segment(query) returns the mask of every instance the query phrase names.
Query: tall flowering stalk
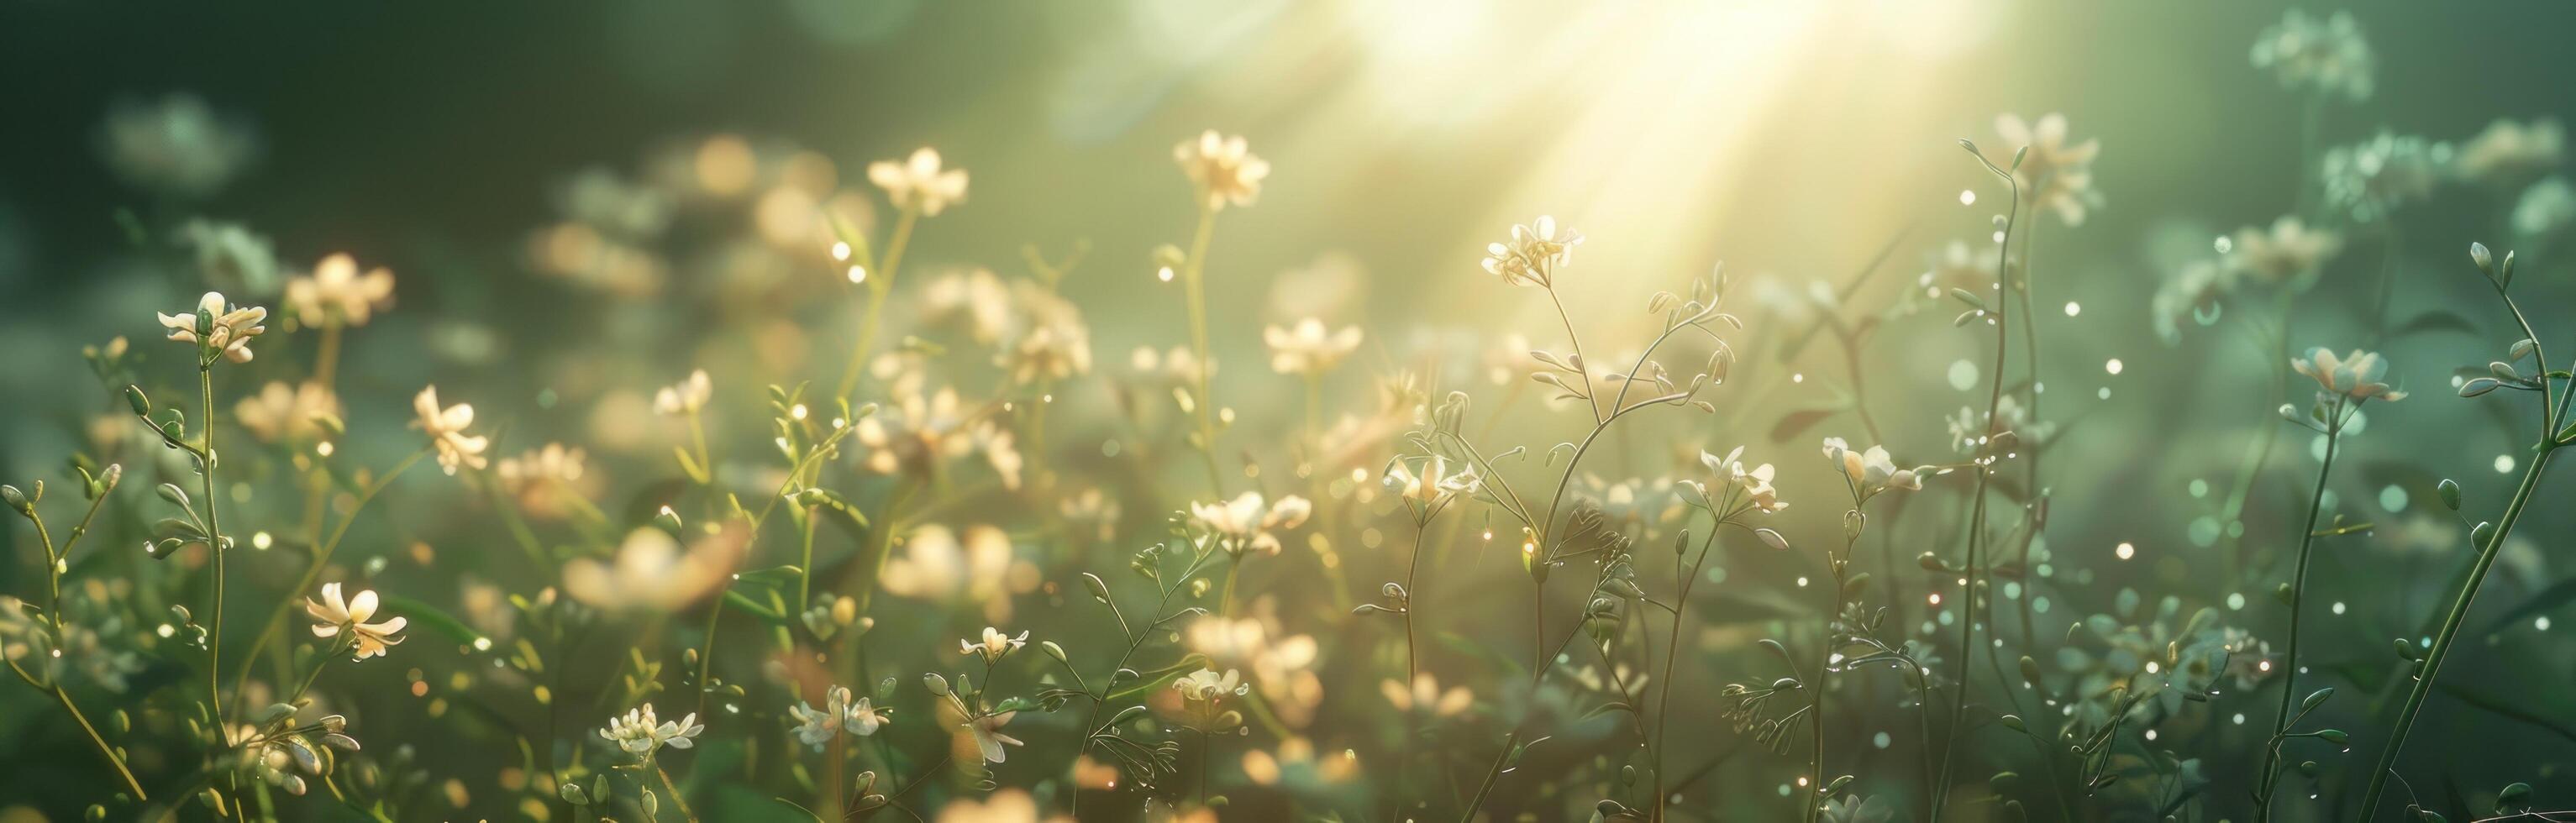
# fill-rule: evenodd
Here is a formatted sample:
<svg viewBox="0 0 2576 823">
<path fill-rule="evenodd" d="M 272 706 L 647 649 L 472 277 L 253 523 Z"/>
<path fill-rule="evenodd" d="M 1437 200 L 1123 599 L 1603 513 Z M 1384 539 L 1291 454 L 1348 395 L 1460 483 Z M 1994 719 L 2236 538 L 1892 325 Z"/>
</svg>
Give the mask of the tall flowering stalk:
<svg viewBox="0 0 2576 823">
<path fill-rule="evenodd" d="M 168 339 L 195 345 L 201 416 L 199 437 L 193 445 L 186 440 L 183 421 L 175 411 L 156 422 L 140 389 L 128 387 L 128 398 L 136 414 L 152 424 L 167 445 L 189 453 L 196 461 L 202 481 L 203 519 L 197 521 L 186 496 L 165 483 L 163 497 L 191 515 L 190 527 L 202 526 L 176 539 L 182 542 L 200 542 L 206 546 L 214 566 L 209 618 L 206 709 L 218 728 L 224 727 L 220 680 L 226 588 L 225 558 L 229 545 L 220 528 L 216 473 L 219 462 L 215 445 L 213 370 L 218 362 L 248 363 L 253 357 L 249 342 L 265 331 L 266 308 L 233 306 L 219 292 L 206 292 L 192 314 L 158 314 L 158 321 L 169 330 Z"/>
<path fill-rule="evenodd" d="M 2576 442 L 2576 426 L 2568 426 L 2569 399 L 2576 396 L 2576 388 L 2558 387 L 2538 334 L 2508 290 L 2514 271 L 2514 256 L 2510 251 L 2499 260 L 2482 244 L 2472 244 L 2470 255 L 2515 320 L 2523 337 L 2510 350 L 2513 362 L 2528 354 L 2538 371 L 2524 376 L 2507 361 L 2491 365 L 2494 376 L 2469 381 L 2460 388 L 2464 396 L 2479 396 L 2501 388 L 2538 392 L 2543 425 L 2528 466 L 2497 522 L 2481 522 L 2470 532 L 2477 553 L 2430 644 L 2414 662 L 2412 685 L 2371 775 L 2358 813 L 2365 822 L 2375 813 L 2409 734 L 2465 624 L 2468 612 L 2509 535 L 2527 510 L 2555 450 Z"/>
<path fill-rule="evenodd" d="M 1261 185 L 1271 170 L 1268 162 L 1250 153 L 1245 137 L 1225 137 L 1212 129 L 1192 140 L 1185 140 L 1174 147 L 1173 158 L 1193 184 L 1199 216 L 1186 254 L 1167 246 L 1157 251 L 1160 278 L 1169 282 L 1177 273 L 1182 282 L 1192 349 L 1206 364 L 1197 370 L 1193 405 L 1198 423 L 1197 442 L 1208 472 L 1212 492 L 1223 492 L 1224 482 L 1216 458 L 1215 406 L 1210 381 L 1213 365 L 1206 306 L 1205 264 L 1217 214 L 1229 205 L 1250 206 L 1257 200 Z"/>
<path fill-rule="evenodd" d="M 845 272 L 850 282 L 867 287 L 868 301 L 853 349 L 834 396 L 846 400 L 853 397 L 872 351 L 889 294 L 919 218 L 938 215 L 950 205 L 965 200 L 970 176 L 963 169 L 944 168 L 938 151 L 923 146 L 902 161 L 878 161 L 870 164 L 867 171 L 869 181 L 884 191 L 890 203 L 898 209 L 898 219 L 889 237 L 881 267 L 872 256 L 865 234 L 836 220 L 834 227 L 841 239 L 832 249 L 834 259 L 847 265 Z"/>
<path fill-rule="evenodd" d="M 32 495 L 14 486 L 0 485 L 0 499 L 33 525 L 45 554 L 48 599 L 44 612 L 53 644 L 61 645 L 67 628 L 62 615 L 61 581 L 70 552 L 87 533 L 107 498 L 122 478 L 122 466 L 111 463 L 98 477 L 85 477 L 83 492 L 90 504 L 80 521 L 57 546 L 37 507 L 46 489 L 41 481 L 34 483 Z M 19 664 L 15 658 L 0 654 L 12 672 L 33 688 L 46 692 L 74 721 L 114 769 L 138 802 L 149 798 L 116 746 L 111 746 L 64 689 L 58 667 L 51 667 L 51 660 L 38 664 L 38 671 L 52 670 L 42 679 Z M 21 606 L 16 598 L 0 597 L 0 609 L 13 613 Z"/>
<path fill-rule="evenodd" d="M 2325 435 L 2325 447 L 2300 540 L 2292 579 L 2285 589 L 2290 613 L 2281 704 L 2258 778 L 2256 821 L 2270 820 L 2271 802 L 2277 793 L 2283 746 L 2295 721 L 2318 708 L 2331 693 L 2330 688 L 2309 697 L 2293 716 L 2300 665 L 2301 618 L 2304 612 L 2307 575 L 2330 474 L 2345 427 L 2367 402 L 2374 399 L 2396 401 L 2405 395 L 2377 381 L 2387 367 L 2377 354 L 2357 350 L 2340 358 L 2328 349 L 2318 348 L 2293 363 L 2293 368 L 2321 384 L 2316 401 L 2304 418 L 2290 405 L 2280 408 L 2283 416 Z"/>
<path fill-rule="evenodd" d="M 1953 700 L 1929 816 L 1936 823 L 1943 812 L 1956 766 L 1957 747 L 1965 729 L 1969 674 L 1978 649 L 1975 638 L 1985 581 L 1981 577 L 1981 554 L 1987 529 L 1988 497 L 1997 449 L 2007 446 L 1991 437 L 2004 394 L 2005 368 L 2010 348 L 2010 318 L 2012 269 L 2009 258 L 2010 241 L 2020 221 L 2023 196 L 2022 182 L 2016 171 L 2029 153 L 2027 148 L 2017 152 L 2011 169 L 1995 166 L 1969 140 L 1960 143 L 1987 170 L 2010 186 L 2012 196 L 1997 248 L 1997 292 L 1991 310 L 1964 291 L 1956 292 L 1974 306 L 1961 322 L 1973 322 L 1991 311 L 1995 316 L 1991 325 L 1997 332 L 1987 415 L 1990 436 L 1978 442 L 1980 453 L 1971 464 L 1977 478 L 1972 491 L 1964 572 L 1966 582 L 1960 604 L 1960 657 Z"/>
</svg>

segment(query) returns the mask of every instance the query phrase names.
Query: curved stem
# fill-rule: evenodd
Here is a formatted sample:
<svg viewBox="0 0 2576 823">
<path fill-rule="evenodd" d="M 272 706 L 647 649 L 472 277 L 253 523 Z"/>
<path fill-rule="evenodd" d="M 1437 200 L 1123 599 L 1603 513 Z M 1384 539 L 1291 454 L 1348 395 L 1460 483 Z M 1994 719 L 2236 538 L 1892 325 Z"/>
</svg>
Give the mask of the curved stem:
<svg viewBox="0 0 2576 823">
<path fill-rule="evenodd" d="M 1216 208 L 1203 205 L 1183 269 L 1184 297 L 1193 351 L 1198 360 L 1195 410 L 1199 426 L 1199 444 L 1208 474 L 1212 493 L 1223 496 L 1223 478 L 1216 457 L 1214 414 L 1211 380 L 1215 362 L 1210 348 L 1204 280 L 1204 259 L 1212 238 Z"/>
<path fill-rule="evenodd" d="M 2441 667 L 2458 638 L 2477 593 L 2504 544 L 2533 497 L 2548 462 L 2557 446 L 2550 433 L 2544 433 L 2543 441 L 2488 541 L 2482 547 L 2433 641 L 2423 657 L 2422 664 L 2386 746 L 2373 771 L 2359 810 L 2359 820 L 2366 822 L 2374 814 L 2409 733 L 2433 687 Z"/>
<path fill-rule="evenodd" d="M 2300 669 L 2299 652 L 2306 577 L 2310 563 L 2317 524 L 2338 444 L 2343 412 L 2339 402 L 2328 418 L 2334 421 L 2327 433 L 2326 448 L 2297 550 L 2290 606 L 2290 624 L 2286 650 L 2282 697 L 2272 737 L 2273 744 L 2268 749 L 2258 776 L 2259 786 L 2255 819 L 2259 823 L 2269 820 L 2280 764 L 2280 742 L 2291 724 L 2294 702 L 2299 699 L 2296 682 Z"/>
<path fill-rule="evenodd" d="M 234 688 L 237 702 L 253 666 L 260 653 L 282 628 L 295 603 L 315 584 L 323 569 L 359 514 L 374 497 L 411 466 L 433 451 L 431 447 L 423 447 L 398 464 L 360 493 L 355 506 L 334 529 L 332 534 L 317 550 L 313 560 L 295 586 L 274 607 L 243 659 L 241 670 L 236 676 Z"/>
<path fill-rule="evenodd" d="M 200 377 L 203 433 L 200 458 L 208 536 L 207 546 L 214 566 L 209 657 L 207 666 L 208 704 L 219 729 L 223 727 L 224 710 L 221 697 L 220 676 L 226 582 L 224 541 L 220 530 L 215 476 L 217 459 L 213 443 L 215 425 L 214 406 L 211 384 L 211 365 L 201 362 Z"/>
<path fill-rule="evenodd" d="M 1984 461 L 1976 461 L 1977 481 L 1973 489 L 1965 572 L 1967 583 L 1962 594 L 1959 672 L 1935 792 L 1935 802 L 1929 812 L 1932 823 L 1939 823 L 1956 763 L 1957 745 L 1963 735 L 1971 665 L 1977 649 L 1974 639 L 1978 616 L 1980 550 L 1986 529 L 1987 499 L 1993 467 Z M 2007 173 L 1999 173 L 2012 187 L 2011 205 L 1997 253 L 1998 293 L 1994 305 L 1999 316 L 1995 325 L 1997 340 L 1987 414 L 1988 430 L 1991 436 L 2000 404 L 2009 349 L 2010 299 L 2002 290 L 2008 287 L 2011 276 L 2008 254 L 2011 236 L 2017 226 L 2021 189 L 2018 179 Z"/>
<path fill-rule="evenodd" d="M 887 253 L 880 268 L 866 277 L 870 303 L 864 313 L 851 358 L 846 365 L 835 395 L 844 399 L 853 397 L 870 355 L 882 318 L 884 306 L 892 289 L 895 275 L 919 216 L 918 208 L 904 207 L 888 244 Z"/>
</svg>

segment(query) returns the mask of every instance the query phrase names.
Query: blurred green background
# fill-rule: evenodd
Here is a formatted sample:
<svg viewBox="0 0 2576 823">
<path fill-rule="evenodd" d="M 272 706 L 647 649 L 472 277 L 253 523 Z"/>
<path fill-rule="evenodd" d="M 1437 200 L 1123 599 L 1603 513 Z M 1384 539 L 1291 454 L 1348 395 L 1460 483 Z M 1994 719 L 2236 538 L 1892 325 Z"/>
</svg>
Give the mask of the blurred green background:
<svg viewBox="0 0 2576 823">
<path fill-rule="evenodd" d="M 1208 127 L 1243 136 L 1274 168 L 1257 205 L 1223 214 L 1210 271 L 1220 398 L 1245 414 L 1245 432 L 1288 431 L 1299 422 L 1300 386 L 1263 371 L 1258 326 L 1316 316 L 1369 331 L 1362 352 L 1327 384 L 1336 409 L 1373 403 L 1372 374 L 1406 368 L 1460 382 L 1495 337 L 1516 332 L 1555 349 L 1552 311 L 1477 268 L 1485 244 L 1541 213 L 1585 231 L 1568 303 L 1598 352 L 1634 350 L 1652 331 L 1643 300 L 1724 263 L 1750 325 L 1739 348 L 1804 329 L 1802 314 L 1757 298 L 1847 282 L 1884 249 L 1891 255 L 1857 304 L 1895 301 L 1946 242 L 1984 236 L 2003 196 L 1953 143 L 1962 136 L 2007 157 L 1994 117 L 2064 112 L 2076 138 L 2102 141 L 2093 184 L 2107 201 L 2077 228 L 2046 220 L 2035 245 L 2051 415 L 2071 432 L 2051 454 L 2057 499 L 2047 544 L 2082 572 L 2052 586 L 2076 614 L 2109 611 L 2121 587 L 2210 607 L 2268 588 L 2277 573 L 2230 580 L 2215 570 L 2278 568 L 2315 462 L 2306 436 L 2284 438 L 2243 520 L 2247 557 L 2211 558 L 2212 503 L 2194 481 L 2221 486 L 2258 430 L 2276 426 L 2258 305 L 2234 306 L 2163 341 L 2148 308 L 2159 288 L 2221 236 L 2295 210 L 2314 152 L 2387 130 L 2458 143 L 2500 118 L 2576 120 L 2564 42 L 2576 9 L 2564 3 L 2344 3 L 2368 35 L 2380 69 L 2369 101 L 2322 106 L 2316 146 L 2303 146 L 2301 102 L 2246 59 L 2249 43 L 2290 4 L 1982 2 L 1656 3 L 794 1 L 210 6 L 10 2 L 0 18 L 0 477 L 40 477 L 88 443 L 90 418 L 118 408 L 78 355 L 118 334 L 153 352 L 151 313 L 184 305 L 205 279 L 165 231 L 195 216 L 237 221 L 267 238 L 290 270 L 343 250 L 399 274 L 396 309 L 351 335 L 341 390 L 353 420 L 402 420 L 412 390 L 433 381 L 508 431 L 501 454 L 555 439 L 592 445 L 616 501 L 670 474 L 644 396 L 704 365 L 731 387 L 728 450 L 764 456 L 752 385 L 837 374 L 857 313 L 818 246 L 744 250 L 757 210 L 682 210 L 657 286 L 620 295 L 543 273 L 541 233 L 565 217 L 571 179 L 590 168 L 638 178 L 719 138 L 828 163 L 832 191 L 864 191 L 863 165 L 929 145 L 974 177 L 970 198 L 916 235 L 908 284 L 966 265 L 1021 273 L 1021 247 L 1091 250 L 1063 291 L 1082 306 L 1103 371 L 1123 371 L 1130 350 L 1185 340 L 1176 288 L 1156 281 L 1149 250 L 1185 240 L 1195 216 L 1170 146 Z M 2450 395 L 2453 370 L 2497 358 L 2508 340 L 2435 318 L 2384 347 L 2410 402 L 2376 407 L 2334 488 L 2339 511 L 2383 526 L 2324 557 L 2317 584 L 2362 608 L 2312 640 L 2327 661 L 2371 660 L 2436 606 L 2466 540 L 2424 513 L 2432 477 L 2454 477 L 2491 508 L 2532 421 Z M 2488 329 L 2501 318 L 2462 252 L 2471 240 L 2524 247 L 2545 334 L 2570 293 L 2563 237 L 2514 238 L 2506 219 L 2518 194 L 2454 185 L 2404 208 L 2396 249 L 2357 229 L 2292 314 L 2291 347 L 2364 345 L 2376 273 L 2395 271 L 2397 320 L 2452 312 Z M 1772 443 L 1782 416 L 1841 403 L 1840 362 L 1818 346 L 1738 368 L 1774 391 L 1623 443 L 1616 471 L 1650 478 L 1675 468 L 1668 454 L 1744 444 L 1819 502 L 1783 516 L 1798 532 L 1832 533 L 1831 468 L 1809 457 L 1816 435 L 1858 436 L 1848 418 Z M 1940 305 L 1879 332 L 1863 356 L 1890 446 L 1906 464 L 1948 459 L 1943 418 L 1985 392 L 1974 368 L 1985 343 L 1948 330 Z M 190 196 L 136 187 L 101 158 L 112 110 L 189 92 L 253 136 L 256 151 L 227 186 Z M 2569 757 L 2565 727 L 2435 704 L 2413 751 L 2454 752 L 2477 789 Z M 2489 645 L 2528 653 L 2462 657 L 2447 676 L 2532 695 L 2541 718 L 2576 718 L 2576 702 L 2547 688 L 2576 669 L 2567 645 L 2519 635 Z M 2569 515 L 2539 511 L 2489 598 L 2520 604 L 2559 577 Z M 1529 402 L 1499 430 L 1536 452 L 1580 432 Z M 1069 416 L 1062 449 L 1091 458 L 1117 428 Z M 382 466 L 416 445 L 392 436 L 350 440 L 352 460 Z M 414 512 L 387 530 L 470 539 L 436 512 Z M 1737 585 L 1781 588 L 1805 568 L 1746 563 Z M 296 364 L 281 347 L 245 372 L 274 376 Z M 1349 578 L 1362 591 L 1389 563 L 1370 557 Z M 423 473 L 403 487 L 432 500 L 447 487 Z M 1132 503 L 1126 516 L 1149 527 L 1162 513 Z M 1505 630 L 1478 639 L 1516 650 L 1524 640 Z M 2263 637 L 2275 621 L 2230 613 Z"/>
</svg>

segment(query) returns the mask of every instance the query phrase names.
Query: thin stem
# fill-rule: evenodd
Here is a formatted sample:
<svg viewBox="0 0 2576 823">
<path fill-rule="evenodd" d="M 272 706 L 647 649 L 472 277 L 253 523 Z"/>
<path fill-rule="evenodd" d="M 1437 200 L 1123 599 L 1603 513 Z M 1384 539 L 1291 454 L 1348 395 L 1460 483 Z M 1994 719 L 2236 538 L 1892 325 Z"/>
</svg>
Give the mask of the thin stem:
<svg viewBox="0 0 2576 823">
<path fill-rule="evenodd" d="M 1200 446 L 1213 493 L 1223 495 L 1223 481 L 1216 457 L 1214 403 L 1211 391 L 1211 375 L 1214 365 L 1213 353 L 1210 349 L 1204 281 L 1204 263 L 1212 235 L 1217 208 L 1203 205 L 1183 269 L 1184 295 L 1193 350 L 1198 360 L 1195 412 L 1198 419 Z"/>
<path fill-rule="evenodd" d="M 1666 766 L 1665 754 L 1669 733 L 1665 728 L 1670 716 L 1669 706 L 1674 684 L 1673 680 L 1679 645 L 1688 613 L 1687 608 L 1689 596 L 1721 527 L 1713 524 L 1698 553 L 1692 561 L 1680 582 L 1673 612 L 1673 627 L 1668 637 L 1661 691 L 1656 711 L 1656 727 L 1652 749 L 1655 803 L 1652 821 L 1662 821 L 1665 817 L 1669 797 L 1665 790 Z"/>
<path fill-rule="evenodd" d="M 669 795 L 673 800 L 678 809 L 689 822 L 694 823 L 698 820 L 682 793 L 657 759 L 653 764 L 654 770 L 663 783 Z"/>
<path fill-rule="evenodd" d="M 1403 615 L 1406 645 L 1407 675 L 1405 682 L 1408 689 L 1420 677 L 1420 671 L 1418 664 L 1414 614 L 1419 595 L 1416 582 L 1421 559 L 1424 539 L 1429 523 L 1427 519 L 1418 525 L 1404 584 L 1405 601 Z M 1432 517 L 1437 517 L 1436 510 Z"/>
<path fill-rule="evenodd" d="M 200 458 L 208 536 L 207 545 L 214 567 L 209 658 L 207 669 L 208 707 L 212 710 L 218 729 L 223 727 L 224 710 L 220 688 L 221 648 L 223 636 L 225 590 L 226 584 L 224 541 L 219 526 L 219 504 L 216 493 L 216 454 L 213 442 L 215 425 L 214 406 L 211 383 L 211 365 L 201 360 L 200 381 L 203 431 Z"/>
<path fill-rule="evenodd" d="M 2281 741 L 2292 721 L 2292 708 L 2299 698 L 2296 682 L 2300 669 L 2301 620 L 2305 598 L 2305 582 L 2310 563 L 2315 535 L 2344 417 L 2342 404 L 2338 402 L 2328 418 L 2333 421 L 2327 431 L 2326 445 L 2297 551 L 2290 603 L 2290 625 L 2287 640 L 2282 696 L 2270 745 L 2258 778 L 2260 788 L 2255 818 L 2258 823 L 2269 820 L 2279 774 Z"/>
<path fill-rule="evenodd" d="M 81 728 L 105 758 L 114 768 L 138 802 L 150 799 L 137 779 L 114 747 L 107 743 L 95 727 L 77 707 L 58 683 L 47 689 L 65 711 Z"/>
<path fill-rule="evenodd" d="M 1977 479 L 1972 496 L 1965 574 L 1968 581 L 1962 594 L 1959 674 L 1943 748 L 1940 775 L 1933 788 L 1936 800 L 1929 812 L 1932 823 L 1939 822 L 1955 768 L 1958 739 L 1963 736 L 1971 664 L 1977 650 L 1974 638 L 1979 615 L 1976 603 L 1979 597 L 1979 561 L 1986 525 L 1988 489 L 1994 468 L 1988 463 L 1976 460 Z M 2010 296 L 2001 292 L 2011 278 L 2008 255 L 2012 233 L 2017 226 L 2021 189 L 2018 179 L 2007 172 L 1998 175 L 2012 185 L 2012 198 L 2005 225 L 2003 242 L 1998 243 L 1996 321 L 1997 340 L 1987 419 L 1989 436 L 1993 433 L 1994 416 L 2001 403 L 2009 348 Z"/>
<path fill-rule="evenodd" d="M 2465 624 L 2468 612 L 2501 548 L 2533 498 L 2544 471 L 2557 446 L 2553 433 L 2544 432 L 2543 440 L 2509 504 L 2472 565 L 2466 582 L 2456 597 L 2430 647 L 2425 652 L 2419 673 L 2374 769 L 2359 810 L 2360 820 L 2368 821 L 2377 808 L 2407 736 L 2432 689 L 2441 668 Z"/>
<path fill-rule="evenodd" d="M 254 662 L 265 647 L 283 627 L 292 608 L 304 592 L 311 590 L 325 566 L 359 514 L 374 497 L 410 467 L 433 450 L 429 446 L 415 452 L 361 491 L 355 506 L 334 529 L 331 535 L 317 550 L 313 560 L 295 586 L 277 603 L 264 623 L 262 631 L 254 640 L 236 678 L 234 689 L 237 703 Z"/>
<path fill-rule="evenodd" d="M 342 325 L 337 317 L 325 321 L 322 327 L 322 336 L 311 381 L 327 388 L 332 387 L 342 339 Z"/>
<path fill-rule="evenodd" d="M 1519 733 L 1515 731 L 1507 734 L 1500 751 L 1482 780 L 1476 793 L 1468 803 L 1460 819 L 1462 823 L 1472 823 L 1477 819 L 1476 814 L 1494 786 L 1517 744 Z"/>
<path fill-rule="evenodd" d="M 1574 363 L 1581 372 L 1576 376 L 1583 382 L 1583 393 L 1596 424 L 1603 420 L 1603 414 L 1590 373 L 1591 364 L 1583 355 L 1579 336 L 1570 320 L 1570 315 L 1563 302 L 1550 283 L 1545 290 L 1551 304 L 1556 310 L 1568 336 L 1573 355 Z"/>
<path fill-rule="evenodd" d="M 908 206 L 903 208 L 887 247 L 887 253 L 879 270 L 866 276 L 870 301 L 864 313 L 851 358 L 846 365 L 835 397 L 852 398 L 870 355 L 882 318 L 883 309 L 892 288 L 896 272 L 919 216 L 918 208 Z"/>
</svg>

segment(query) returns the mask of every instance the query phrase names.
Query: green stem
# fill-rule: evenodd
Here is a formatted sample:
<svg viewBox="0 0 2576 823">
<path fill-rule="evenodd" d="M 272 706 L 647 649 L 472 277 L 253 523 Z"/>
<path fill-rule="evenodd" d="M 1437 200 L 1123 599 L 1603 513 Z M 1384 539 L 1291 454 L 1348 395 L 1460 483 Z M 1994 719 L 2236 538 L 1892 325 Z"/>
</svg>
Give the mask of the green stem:
<svg viewBox="0 0 2576 823">
<path fill-rule="evenodd" d="M 2286 649 L 2282 696 L 2270 747 L 2258 777 L 2260 788 L 2255 816 L 2257 823 L 2265 823 L 2271 818 L 2271 807 L 2279 775 L 2280 743 L 2291 722 L 2294 702 L 2299 699 L 2295 683 L 2300 670 L 2299 653 L 2305 586 L 2317 524 L 2339 440 L 2343 411 L 2339 402 L 2330 413 L 2332 424 L 2327 431 L 2326 450 L 2320 465 L 2308 513 L 2297 550 L 2290 606 L 2290 623 Z"/>
<path fill-rule="evenodd" d="M 1978 615 L 1980 550 L 1986 529 L 1987 496 L 1994 467 L 1978 461 L 1969 528 L 1965 573 L 1967 580 L 1961 599 L 1961 642 L 1957 685 L 1944 742 L 1939 776 L 1933 789 L 1936 798 L 1929 812 L 1931 823 L 1938 823 L 1947 801 L 1959 740 L 1964 734 L 1969 678 L 1977 648 L 1974 639 Z M 2001 290 L 2008 287 L 2011 274 L 2007 253 L 2010 238 L 2017 225 L 2021 190 L 2018 179 L 2008 174 L 1998 174 L 2012 185 L 2012 199 L 1997 256 L 1998 293 L 1993 304 L 1998 315 L 1996 324 L 1997 340 L 1987 416 L 1990 435 L 2002 395 L 2009 350 L 2010 299 Z"/>
<path fill-rule="evenodd" d="M 698 819 L 686 800 L 683 792 L 678 789 L 674 782 L 657 759 L 653 765 L 654 770 L 665 786 L 666 790 L 685 819 L 692 823 L 696 823 Z"/>
<path fill-rule="evenodd" d="M 2468 612 L 2483 582 L 2511 532 L 2532 499 L 2549 460 L 2557 446 L 2553 433 L 2544 432 L 2544 439 L 2501 518 L 2472 565 L 2466 582 L 2459 592 L 2431 646 L 2426 651 L 2418 675 L 2374 769 L 2360 807 L 2359 820 L 2366 823 L 2375 812 L 2408 735 L 2434 685 L 2442 665 L 2465 624 Z"/>
<path fill-rule="evenodd" d="M 215 476 L 217 460 L 213 440 L 215 426 L 214 405 L 211 383 L 211 366 L 201 359 L 200 380 L 203 434 L 201 445 L 201 473 L 208 531 L 208 548 L 214 567 L 209 658 L 207 669 L 208 705 L 219 729 L 223 727 L 224 712 L 220 687 L 220 667 L 226 581 L 224 541 L 220 530 Z"/>
<path fill-rule="evenodd" d="M 355 506 L 334 529 L 331 535 L 317 550 L 313 560 L 295 586 L 277 603 L 264 623 L 261 633 L 255 638 L 236 678 L 234 689 L 237 703 L 253 665 L 260 653 L 284 626 L 294 604 L 315 585 L 322 571 L 359 514 L 371 500 L 397 477 L 434 449 L 425 447 L 412 454 L 362 491 Z"/>
<path fill-rule="evenodd" d="M 835 397 L 852 398 L 863 373 L 882 319 L 883 308 L 892 289 L 895 275 L 919 216 L 918 209 L 907 207 L 902 210 L 888 245 L 887 252 L 880 270 L 869 274 L 867 285 L 870 297 L 868 306 L 864 313 L 851 358 L 846 366 Z"/>
<path fill-rule="evenodd" d="M 1214 359 L 1210 346 L 1204 280 L 1204 260 L 1212 238 L 1216 208 L 1203 206 L 1182 273 L 1188 321 L 1193 350 L 1198 360 L 1196 409 L 1199 426 L 1200 449 L 1205 460 L 1212 492 L 1222 498 L 1223 480 L 1216 456 L 1214 409 L 1211 384 Z"/>
</svg>

